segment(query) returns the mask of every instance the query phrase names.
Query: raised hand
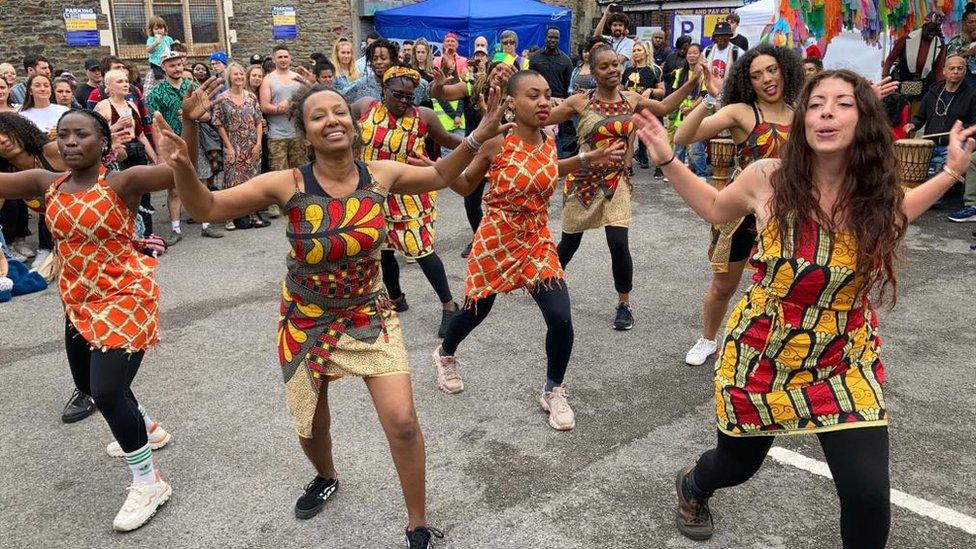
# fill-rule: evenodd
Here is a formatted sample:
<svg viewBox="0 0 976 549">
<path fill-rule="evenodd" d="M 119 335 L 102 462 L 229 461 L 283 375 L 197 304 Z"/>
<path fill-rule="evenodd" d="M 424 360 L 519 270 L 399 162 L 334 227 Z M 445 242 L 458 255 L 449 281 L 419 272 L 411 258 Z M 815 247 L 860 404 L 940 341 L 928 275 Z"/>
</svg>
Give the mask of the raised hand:
<svg viewBox="0 0 976 549">
<path fill-rule="evenodd" d="M 175 167 L 180 164 L 188 165 L 194 169 L 190 160 L 186 142 L 174 132 L 172 128 L 165 120 L 159 112 L 154 114 L 153 129 L 154 139 L 157 146 L 157 154 L 160 162 L 164 162 L 171 167 Z"/>
<path fill-rule="evenodd" d="M 432 65 L 430 75 L 433 79 L 432 85 L 438 85 L 442 86 L 446 84 L 447 79 L 443 71 L 438 67 Z"/>
<path fill-rule="evenodd" d="M 899 88 L 900 82 L 895 80 L 890 75 L 881 80 L 880 82 L 872 84 L 872 88 L 875 94 L 879 99 L 883 99 L 889 95 L 896 92 Z"/>
<path fill-rule="evenodd" d="M 501 122 L 504 109 L 501 104 L 502 92 L 498 86 L 492 86 L 486 103 L 483 99 L 481 103 L 482 120 L 478 127 L 471 134 L 472 138 L 480 143 L 484 143 L 488 140 L 515 127 L 516 123 L 510 123 L 502 124 Z"/>
<path fill-rule="evenodd" d="M 976 139 L 973 138 L 976 133 L 976 125 L 964 128 L 962 122 L 957 120 L 954 124 L 949 135 L 949 143 L 947 149 L 947 156 L 946 165 L 956 173 L 960 175 L 964 174 L 970 165 L 971 158 L 976 147 Z"/>
<path fill-rule="evenodd" d="M 315 76 L 310 70 L 303 66 L 298 66 L 295 70 L 299 77 L 301 82 L 305 84 L 311 85 L 315 84 L 316 80 Z"/>
<path fill-rule="evenodd" d="M 618 164 L 623 158 L 627 149 L 627 144 L 622 141 L 617 141 L 611 145 L 594 149 L 586 153 L 586 162 L 593 165 L 610 164 Z"/>
<path fill-rule="evenodd" d="M 182 116 L 190 120 L 199 121 L 204 119 L 211 111 L 213 104 L 212 98 L 215 94 L 223 82 L 223 78 L 211 77 L 198 87 L 188 89 L 181 106 Z"/>
<path fill-rule="evenodd" d="M 707 61 L 701 60 L 691 78 L 697 78 L 696 74 L 702 78 L 705 84 L 706 90 L 713 97 L 717 98 L 721 95 L 723 82 L 717 78 L 713 77 L 707 65 Z"/>
<path fill-rule="evenodd" d="M 644 143 L 651 158 L 655 164 L 661 164 L 671 159 L 674 153 L 669 142 L 667 131 L 654 115 L 645 109 L 644 111 L 634 114 L 633 121 L 638 128 L 637 133 L 638 138 Z"/>
</svg>

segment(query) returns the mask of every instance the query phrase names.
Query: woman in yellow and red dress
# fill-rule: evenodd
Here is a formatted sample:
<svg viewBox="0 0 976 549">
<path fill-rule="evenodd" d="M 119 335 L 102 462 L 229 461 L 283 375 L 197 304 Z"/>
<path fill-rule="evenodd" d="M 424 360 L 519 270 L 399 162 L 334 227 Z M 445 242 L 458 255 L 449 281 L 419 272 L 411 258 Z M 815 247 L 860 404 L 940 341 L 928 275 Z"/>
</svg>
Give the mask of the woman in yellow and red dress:
<svg viewBox="0 0 976 549">
<path fill-rule="evenodd" d="M 438 144 L 453 149 L 461 143 L 461 138 L 446 131 L 432 110 L 413 105 L 415 89 L 421 78 L 417 71 L 408 67 L 392 66 L 383 73 L 382 99 L 365 97 L 352 104 L 353 113 L 358 115 L 361 134 L 361 157 L 363 161 L 392 160 L 406 163 L 410 157 L 424 157 L 424 139 L 429 136 Z M 386 247 L 381 256 L 384 283 L 398 313 L 407 310 L 408 305 L 399 283 L 399 267 L 394 252 L 398 252 L 407 258 L 414 259 L 437 294 L 442 306 L 442 317 L 437 337 L 443 337 L 448 323 L 457 310 L 447 279 L 443 263 L 434 248 L 437 192 L 406 194 L 390 193 L 386 199 L 384 209 L 387 225 Z"/>
<path fill-rule="evenodd" d="M 894 160 L 893 143 L 884 109 L 870 83 L 851 71 L 823 71 L 808 81 L 798 99 L 788 141 L 780 151 L 780 158 L 755 161 L 720 192 L 675 160 L 664 129 L 652 116 L 637 116 L 638 135 L 681 197 L 706 221 L 720 225 L 753 213 L 759 234 L 753 265 L 757 268 L 752 285 L 730 315 L 714 378 L 718 445 L 678 473 L 676 485 L 678 503 L 676 526 L 691 539 L 709 539 L 714 529 L 708 502 L 715 490 L 742 484 L 757 472 L 777 434 L 817 434 L 840 499 L 840 533 L 844 549 L 884 548 L 890 526 L 890 503 L 888 417 L 883 394 L 885 375 L 872 295 L 893 302 L 897 292 L 896 257 L 909 222 L 924 213 L 952 184 L 962 179 L 976 145 L 976 126 L 964 131 L 958 122 L 950 135 L 949 157 L 944 171 L 911 191 L 903 189 Z"/>
</svg>

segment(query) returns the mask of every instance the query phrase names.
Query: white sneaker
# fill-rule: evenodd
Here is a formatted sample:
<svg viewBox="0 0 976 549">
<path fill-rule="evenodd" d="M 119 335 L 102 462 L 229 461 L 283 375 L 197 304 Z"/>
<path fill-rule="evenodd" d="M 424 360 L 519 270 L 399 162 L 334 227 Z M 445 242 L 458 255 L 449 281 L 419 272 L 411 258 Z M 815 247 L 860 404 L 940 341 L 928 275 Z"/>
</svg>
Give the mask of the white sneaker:
<svg viewBox="0 0 976 549">
<path fill-rule="evenodd" d="M 33 261 L 30 266 L 30 270 L 35 270 L 39 268 L 44 262 L 51 252 L 50 250 L 42 249 L 38 249 L 35 257 Z"/>
<path fill-rule="evenodd" d="M 542 409 L 549 413 L 548 423 L 554 429 L 558 431 L 565 431 L 574 429 L 576 425 L 575 419 L 575 415 L 568 403 L 566 389 L 565 385 L 560 385 L 553 388 L 552 392 L 543 392 L 539 400 Z"/>
<path fill-rule="evenodd" d="M 29 247 L 28 245 L 24 244 L 18 244 L 20 245 L 10 246 L 11 249 L 27 259 L 29 259 L 35 256 L 36 252 Z"/>
<path fill-rule="evenodd" d="M 432 358 L 436 371 L 436 381 L 439 389 L 448 394 L 456 394 L 464 391 L 464 385 L 459 370 L 457 361 L 454 356 L 441 356 L 440 351 L 440 346 L 432 353 Z"/>
<path fill-rule="evenodd" d="M 711 340 L 701 337 L 687 353 L 685 359 L 686 364 L 693 366 L 702 366 L 709 358 L 714 355 L 717 349 L 717 341 Z"/>
<path fill-rule="evenodd" d="M 148 443 L 151 449 L 155 451 L 165 446 L 171 439 L 171 434 L 164 430 L 158 422 L 153 422 L 153 427 L 148 433 Z M 121 448 L 117 441 L 113 441 L 105 448 L 109 456 L 116 457 L 124 457 L 125 453 Z"/>
<path fill-rule="evenodd" d="M 171 486 L 160 478 L 157 470 L 156 475 L 156 482 L 149 484 L 133 484 L 127 488 L 128 494 L 125 501 L 113 522 L 113 529 L 120 532 L 135 530 L 145 524 L 155 513 L 158 508 L 167 501 L 172 492 Z"/>
</svg>

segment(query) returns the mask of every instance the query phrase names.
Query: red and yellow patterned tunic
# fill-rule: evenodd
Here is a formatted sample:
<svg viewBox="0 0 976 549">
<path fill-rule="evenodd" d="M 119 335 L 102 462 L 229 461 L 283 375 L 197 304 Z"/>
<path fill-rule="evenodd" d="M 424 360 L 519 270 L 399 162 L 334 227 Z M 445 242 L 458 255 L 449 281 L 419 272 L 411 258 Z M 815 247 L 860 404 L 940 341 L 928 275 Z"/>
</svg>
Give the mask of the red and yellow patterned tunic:
<svg viewBox="0 0 976 549">
<path fill-rule="evenodd" d="M 745 261 L 756 237 L 756 222 L 754 214 L 750 214 L 740 219 L 721 225 L 713 225 L 709 250 L 709 259 L 714 272 L 727 273 L 729 261 Z M 780 150 L 789 137 L 790 125 L 774 123 L 764 120 L 761 111 L 752 104 L 756 123 L 744 142 L 736 145 L 737 170 L 733 175 L 733 179 L 743 169 L 756 160 L 772 158 L 779 158 Z M 733 257 L 741 249 L 741 255 Z"/>
<path fill-rule="evenodd" d="M 360 180 L 356 190 L 344 198 L 329 197 L 315 178 L 311 164 L 295 171 L 296 192 L 284 207 L 288 221 L 286 233 L 292 249 L 287 258 L 287 276 L 282 284 L 279 320 L 277 335 L 279 360 L 286 388 L 286 402 L 299 436 L 309 438 L 320 386 L 326 378 L 335 379 L 345 376 L 372 377 L 409 372 L 397 314 L 390 308 L 380 283 L 379 254 L 385 238 L 386 223 L 381 212 L 387 193 L 373 179 L 366 166 L 357 162 Z"/>
<path fill-rule="evenodd" d="M 548 226 L 548 202 L 558 183 L 558 166 L 554 139 L 546 135 L 542 145 L 534 146 L 523 141 L 512 133 L 505 137 L 501 152 L 494 159 L 487 173 L 490 185 L 483 199 L 485 207 L 484 216 L 474 236 L 466 280 L 466 295 L 470 303 L 496 293 L 506 293 L 521 288 L 532 290 L 540 284 L 563 279 L 563 274 Z"/>
<path fill-rule="evenodd" d="M 424 139 L 427 134 L 427 126 L 420 115 L 419 109 L 413 106 L 400 118 L 393 116 L 380 101 L 374 101 L 360 119 L 362 155 L 362 161 L 393 160 L 405 163 L 411 154 L 418 157 L 424 155 Z M 387 245 L 408 257 L 421 258 L 434 252 L 435 221 L 437 216 L 436 207 L 436 191 L 414 195 L 389 193 L 385 205 L 385 213 L 387 224 Z"/>
<path fill-rule="evenodd" d="M 751 287 L 731 312 L 715 373 L 715 392 L 718 428 L 729 435 L 767 435 L 817 432 L 888 424 L 883 397 L 884 369 L 878 354 L 881 345 L 874 311 L 866 295 L 865 281 L 855 275 L 857 243 L 852 234 L 832 234 L 812 221 L 788 233 L 789 246 L 783 246 L 776 223 L 772 220 L 762 230 L 752 262 L 757 269 Z"/>
<path fill-rule="evenodd" d="M 568 233 L 580 233 L 586 230 L 608 226 L 628 227 L 631 219 L 631 190 L 627 167 L 630 154 L 626 154 L 619 162 L 598 167 L 591 167 L 585 172 L 574 172 L 566 178 L 564 190 L 564 206 L 562 220 L 562 231 Z M 578 136 L 581 154 L 597 148 L 606 147 L 618 142 L 626 143 L 629 151 L 630 141 L 636 129 L 632 121 L 633 107 L 622 94 L 620 101 L 609 103 L 597 99 L 591 90 L 588 103 L 579 118 Z"/>
<path fill-rule="evenodd" d="M 60 261 L 59 288 L 67 318 L 93 349 L 120 349 L 132 352 L 147 350 L 157 343 L 159 289 L 153 273 L 158 261 L 137 251 L 132 241 L 135 229 L 135 214 L 106 182 L 106 169 L 101 166 L 98 181 L 91 188 L 71 193 L 60 191 L 61 185 L 70 177 L 70 173 L 63 174 L 49 188 L 45 197 L 47 222 L 56 243 L 54 252 Z"/>
</svg>

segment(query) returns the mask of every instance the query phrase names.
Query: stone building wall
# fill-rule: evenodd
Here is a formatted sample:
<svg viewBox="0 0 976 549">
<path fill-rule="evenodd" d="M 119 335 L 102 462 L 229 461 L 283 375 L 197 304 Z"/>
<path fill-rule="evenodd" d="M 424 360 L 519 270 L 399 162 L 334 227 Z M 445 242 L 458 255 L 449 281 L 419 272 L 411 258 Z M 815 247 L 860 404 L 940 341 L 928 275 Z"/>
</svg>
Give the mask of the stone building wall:
<svg viewBox="0 0 976 549">
<path fill-rule="evenodd" d="M 99 58 L 110 53 L 108 45 L 100 47 L 70 47 L 66 45 L 65 25 L 61 10 L 65 7 L 80 8 L 93 8 L 98 16 L 97 21 L 98 27 L 103 31 L 108 30 L 108 18 L 101 13 L 99 0 L 71 0 L 70 5 L 62 1 L 42 0 L 0 0 L 0 61 L 13 63 L 19 75 L 23 74 L 23 57 L 29 53 L 39 53 L 50 60 L 55 69 L 64 68 L 71 70 L 79 79 L 84 79 L 83 62 L 89 58 Z"/>
<path fill-rule="evenodd" d="M 69 3 L 51 0 L 0 0 L 0 61 L 12 62 L 23 77 L 22 58 L 29 52 L 39 52 L 50 59 L 55 68 L 67 68 L 83 79 L 83 62 L 89 58 L 99 58 L 112 53 L 114 38 L 107 14 L 101 11 L 109 6 L 109 0 L 73 0 Z M 361 37 L 360 0 L 222 0 L 228 46 L 233 58 L 244 60 L 254 53 L 269 53 L 273 45 L 271 9 L 273 5 L 293 6 L 297 9 L 298 39 L 287 43 L 296 59 L 305 59 L 310 53 L 318 51 L 328 53 L 335 40 L 342 35 L 348 37 L 357 45 Z M 94 8 L 103 46 L 93 47 L 70 47 L 66 45 L 64 21 L 61 10 L 66 6 L 77 8 Z M 591 32 L 593 19 L 600 14 L 595 0 L 543 0 L 548 3 L 565 7 L 573 11 L 574 16 L 572 39 L 574 45 Z M 145 71 L 146 60 L 139 61 Z"/>
</svg>

